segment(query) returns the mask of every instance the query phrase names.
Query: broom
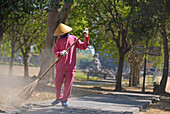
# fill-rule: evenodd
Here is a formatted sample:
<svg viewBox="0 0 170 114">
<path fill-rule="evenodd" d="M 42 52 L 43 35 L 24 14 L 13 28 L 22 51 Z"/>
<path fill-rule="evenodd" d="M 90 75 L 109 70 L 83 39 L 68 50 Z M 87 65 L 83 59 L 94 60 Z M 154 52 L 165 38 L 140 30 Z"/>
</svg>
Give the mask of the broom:
<svg viewBox="0 0 170 114">
<path fill-rule="evenodd" d="M 18 96 L 24 100 L 28 98 L 28 97 L 32 95 L 32 94 L 36 88 L 38 83 L 45 75 L 59 60 L 64 56 L 62 55 L 57 59 L 56 59 L 54 63 L 41 75 L 33 82 L 24 87 L 23 90 L 20 91 L 17 96 Z M 69 47 L 66 51 L 68 52 L 71 47 L 84 35 L 84 33 Z"/>
</svg>

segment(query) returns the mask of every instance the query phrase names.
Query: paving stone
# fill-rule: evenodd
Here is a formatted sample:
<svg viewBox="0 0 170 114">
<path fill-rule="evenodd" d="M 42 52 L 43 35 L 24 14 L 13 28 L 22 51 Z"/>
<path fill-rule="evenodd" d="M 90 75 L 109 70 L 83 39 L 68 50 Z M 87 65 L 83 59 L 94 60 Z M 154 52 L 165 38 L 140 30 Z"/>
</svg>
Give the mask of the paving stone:
<svg viewBox="0 0 170 114">
<path fill-rule="evenodd" d="M 59 104 L 55 106 L 52 106 L 51 104 L 52 100 L 44 101 L 42 102 L 32 103 L 25 105 L 28 107 L 24 108 L 24 106 L 20 111 L 20 113 L 27 114 L 136 114 L 140 112 L 143 108 L 144 107 L 148 106 L 148 104 L 152 102 L 152 100 L 159 96 L 144 94 L 129 93 L 119 92 L 111 92 L 110 94 L 106 95 L 99 95 L 87 96 L 75 98 L 69 98 L 68 104 L 70 105 L 68 107 L 64 107 Z M 28 106 L 31 105 L 30 107 Z"/>
</svg>

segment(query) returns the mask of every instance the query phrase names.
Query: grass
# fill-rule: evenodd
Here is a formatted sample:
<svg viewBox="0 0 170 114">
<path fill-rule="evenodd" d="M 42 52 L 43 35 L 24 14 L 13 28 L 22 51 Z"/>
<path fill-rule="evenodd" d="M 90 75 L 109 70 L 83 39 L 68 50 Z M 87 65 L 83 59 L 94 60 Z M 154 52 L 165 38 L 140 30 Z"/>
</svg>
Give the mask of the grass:
<svg viewBox="0 0 170 114">
<path fill-rule="evenodd" d="M 87 74 L 79 70 L 76 70 L 75 76 L 74 79 L 80 81 L 86 81 L 87 79 Z M 89 80 L 95 80 L 99 78 L 97 77 L 91 77 L 90 75 Z"/>
</svg>

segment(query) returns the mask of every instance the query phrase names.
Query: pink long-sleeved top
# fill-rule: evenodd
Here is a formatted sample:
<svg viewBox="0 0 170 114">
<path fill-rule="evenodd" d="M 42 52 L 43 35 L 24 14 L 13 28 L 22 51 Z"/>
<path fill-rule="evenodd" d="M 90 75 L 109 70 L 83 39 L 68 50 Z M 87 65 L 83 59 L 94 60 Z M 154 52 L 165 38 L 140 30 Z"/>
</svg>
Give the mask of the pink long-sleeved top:
<svg viewBox="0 0 170 114">
<path fill-rule="evenodd" d="M 66 71 L 64 72 L 71 71 L 76 71 L 76 48 L 78 48 L 84 50 L 88 47 L 89 43 L 89 36 L 84 38 L 84 42 L 82 42 L 79 40 L 77 41 L 75 45 L 74 44 L 70 50 L 69 50 L 65 56 L 64 56 L 57 62 L 55 68 L 56 66 L 56 71 Z M 57 39 L 54 47 L 54 53 L 57 58 L 61 57 L 60 56 L 60 54 L 63 50 L 67 50 L 78 38 L 77 37 L 73 35 L 69 35 L 68 38 L 65 38 L 63 39 L 60 37 Z"/>
</svg>

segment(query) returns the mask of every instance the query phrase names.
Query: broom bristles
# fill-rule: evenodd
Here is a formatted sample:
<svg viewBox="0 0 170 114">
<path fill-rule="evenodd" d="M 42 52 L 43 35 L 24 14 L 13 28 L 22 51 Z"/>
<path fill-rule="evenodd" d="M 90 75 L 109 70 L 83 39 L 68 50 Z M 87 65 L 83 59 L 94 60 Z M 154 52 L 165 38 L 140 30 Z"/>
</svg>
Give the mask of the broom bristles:
<svg viewBox="0 0 170 114">
<path fill-rule="evenodd" d="M 24 87 L 24 89 L 20 91 L 17 95 L 18 96 L 24 100 L 25 100 L 32 95 L 32 94 L 36 88 L 39 81 L 38 79 L 28 85 Z"/>
<path fill-rule="evenodd" d="M 23 88 L 22 90 L 12 96 L 9 97 L 4 101 L 2 106 L 0 106 L 2 108 L 0 109 L 6 112 L 9 112 L 13 110 L 18 107 L 20 107 L 25 100 L 32 95 L 32 94 L 36 88 L 39 81 L 39 79 L 36 80 Z"/>
</svg>

